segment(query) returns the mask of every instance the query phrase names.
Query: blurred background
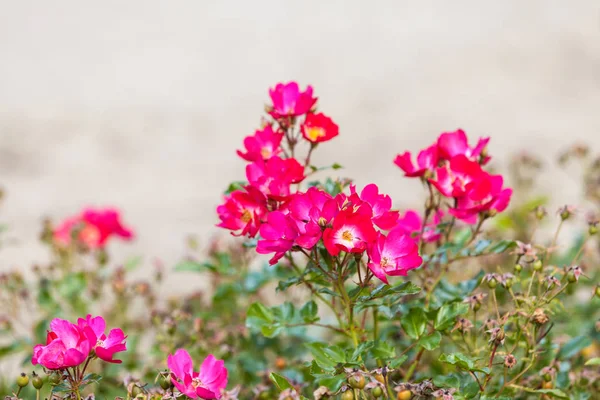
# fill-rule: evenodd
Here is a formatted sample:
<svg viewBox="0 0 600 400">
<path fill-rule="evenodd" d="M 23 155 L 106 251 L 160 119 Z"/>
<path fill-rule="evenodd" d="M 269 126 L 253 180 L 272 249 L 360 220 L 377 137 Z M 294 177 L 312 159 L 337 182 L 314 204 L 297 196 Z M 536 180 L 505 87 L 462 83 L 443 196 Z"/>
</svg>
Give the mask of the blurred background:
<svg viewBox="0 0 600 400">
<path fill-rule="evenodd" d="M 217 232 L 215 208 L 228 181 L 244 179 L 244 163 L 234 154 L 245 136 L 257 129 L 270 88 L 280 81 L 294 80 L 314 87 L 321 109 L 340 125 L 340 137 L 318 148 L 315 163 L 339 162 L 346 168 L 338 174 L 356 178 L 359 185 L 374 181 L 401 206 L 413 205 L 423 194 L 417 181 L 405 180 L 391 161 L 398 152 L 417 150 L 432 142 L 440 132 L 464 128 L 471 137 L 492 136 L 489 150 L 501 171 L 515 152 L 526 149 L 546 160 L 549 170 L 540 184 L 543 190 L 556 192 L 555 200 L 565 204 L 580 197 L 579 187 L 570 173 L 549 165 L 560 150 L 576 141 L 588 143 L 600 151 L 600 4 L 597 0 L 559 1 L 332 1 L 106 1 L 100 2 L 62 1 L 0 1 L 0 184 L 8 194 L 0 211 L 0 222 L 9 226 L 9 241 L 0 253 L 0 270 L 46 260 L 46 251 L 37 241 L 43 215 L 59 220 L 89 205 L 114 205 L 122 209 L 125 221 L 139 234 L 134 245 L 115 243 L 113 251 L 124 258 L 133 256 L 158 257 L 170 265 L 184 254 L 186 235 L 198 233 L 203 241 Z"/>
</svg>

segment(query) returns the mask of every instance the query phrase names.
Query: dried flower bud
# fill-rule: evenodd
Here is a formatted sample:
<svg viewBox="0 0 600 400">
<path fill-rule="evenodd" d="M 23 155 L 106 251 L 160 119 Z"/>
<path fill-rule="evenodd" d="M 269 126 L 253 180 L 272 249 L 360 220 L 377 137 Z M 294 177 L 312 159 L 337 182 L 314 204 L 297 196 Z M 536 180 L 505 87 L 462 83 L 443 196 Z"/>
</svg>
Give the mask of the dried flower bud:
<svg viewBox="0 0 600 400">
<path fill-rule="evenodd" d="M 560 287 L 561 285 L 561 284 L 560 280 L 553 276 L 549 276 L 545 279 L 548 285 L 548 289 L 550 289 L 554 287 L 555 286 Z"/>
<path fill-rule="evenodd" d="M 453 331 L 457 330 L 462 333 L 468 332 L 474 326 L 472 322 L 469 320 L 465 318 L 458 318 L 456 323 L 452 330 Z"/>
<path fill-rule="evenodd" d="M 505 333 L 503 328 L 499 327 L 496 327 L 486 332 L 490 333 L 490 338 L 489 343 L 497 346 L 503 344 L 505 339 Z"/>
<path fill-rule="evenodd" d="M 473 310 L 478 311 L 481 306 L 482 300 L 486 297 L 486 293 L 477 293 L 479 294 L 475 294 L 468 297 L 463 300 L 464 303 L 468 303 Z"/>
<path fill-rule="evenodd" d="M 577 265 L 575 265 L 567 268 L 567 279 L 569 283 L 577 283 L 580 277 L 583 273 L 583 271 L 581 267 Z"/>
<path fill-rule="evenodd" d="M 324 399 L 330 396 L 331 394 L 326 386 L 320 386 L 318 389 L 313 392 L 313 395 L 315 400 L 319 400 Z"/>
<path fill-rule="evenodd" d="M 517 364 L 517 360 L 515 356 L 512 354 L 507 354 L 504 359 L 504 364 L 506 368 L 512 368 Z"/>
<path fill-rule="evenodd" d="M 449 388 L 451 389 L 439 389 L 431 393 L 431 395 L 441 399 L 444 400 L 454 400 L 453 394 L 455 393 L 457 389 L 453 388 Z"/>
<path fill-rule="evenodd" d="M 542 271 L 543 267 L 543 264 L 541 260 L 538 259 L 533 262 L 533 267 L 534 271 L 538 272 Z"/>
<path fill-rule="evenodd" d="M 541 220 L 547 216 L 547 210 L 542 206 L 537 206 L 534 210 L 535 217 L 539 220 Z"/>
<path fill-rule="evenodd" d="M 534 312 L 531 319 L 533 322 L 539 325 L 543 325 L 549 321 L 549 317 L 545 314 L 544 310 L 540 308 L 537 308 Z"/>
<path fill-rule="evenodd" d="M 573 206 L 568 205 L 564 205 L 558 209 L 558 215 L 559 213 L 561 219 L 564 221 L 568 219 L 576 212 L 576 208 Z"/>
</svg>

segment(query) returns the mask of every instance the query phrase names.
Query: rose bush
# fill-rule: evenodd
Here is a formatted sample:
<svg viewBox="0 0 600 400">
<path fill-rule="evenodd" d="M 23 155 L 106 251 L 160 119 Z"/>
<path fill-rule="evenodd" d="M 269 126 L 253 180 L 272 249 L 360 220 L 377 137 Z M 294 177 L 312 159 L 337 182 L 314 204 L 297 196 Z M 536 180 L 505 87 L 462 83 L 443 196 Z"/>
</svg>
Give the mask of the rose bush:
<svg viewBox="0 0 600 400">
<path fill-rule="evenodd" d="M 115 268 L 107 250 L 108 241 L 135 237 L 116 208 L 88 209 L 56 226 L 46 221 L 41 237 L 52 253 L 52 263 L 33 267 L 33 281 L 18 271 L 2 274 L 0 328 L 0 356 L 24 363 L 2 383 L 9 398 L 81 398 L 89 396 L 154 399 L 184 398 L 217 399 L 526 399 L 530 398 L 593 399 L 599 395 L 600 346 L 597 217 L 589 213 L 582 224 L 581 209 L 566 205 L 550 215 L 544 208 L 548 201 L 534 185 L 542 165 L 529 154 L 518 155 L 510 164 L 510 175 L 496 174 L 491 168 L 491 138 L 470 139 L 463 130 L 443 133 L 414 158 L 409 151 L 390 157 L 390 173 L 403 174 L 424 192 L 421 208 L 397 210 L 392 199 L 373 182 L 359 188 L 346 178 L 332 178 L 342 166 L 314 167 L 310 157 L 318 149 L 344 137 L 334 119 L 320 111 L 312 90 L 292 82 L 277 84 L 269 93 L 271 100 L 260 128 L 244 139 L 237 153 L 246 163 L 245 181 L 231 183 L 216 211 L 220 228 L 231 232 L 233 239 L 215 238 L 204 255 L 191 238 L 188 255 L 172 270 L 200 273 L 201 290 L 186 296 L 161 285 L 166 270 L 159 261 L 144 280 L 131 279 L 131 271 L 145 264 L 141 259 L 129 260 Z M 599 159 L 593 159 L 585 148 L 577 145 L 560 156 L 562 165 L 575 158 L 582 162 L 585 195 L 581 203 L 593 212 L 600 202 Z"/>
</svg>

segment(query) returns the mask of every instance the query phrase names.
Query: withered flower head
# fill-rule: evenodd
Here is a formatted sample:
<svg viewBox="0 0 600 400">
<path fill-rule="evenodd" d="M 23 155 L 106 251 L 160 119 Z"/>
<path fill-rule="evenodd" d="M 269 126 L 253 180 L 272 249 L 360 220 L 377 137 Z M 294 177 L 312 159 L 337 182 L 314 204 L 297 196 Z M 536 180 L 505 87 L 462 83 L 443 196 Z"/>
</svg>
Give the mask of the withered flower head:
<svg viewBox="0 0 600 400">
<path fill-rule="evenodd" d="M 534 261 L 537 257 L 537 251 L 531 244 L 527 244 L 520 241 L 516 241 L 517 247 L 511 254 L 515 254 L 519 256 L 519 257 L 523 257 L 524 261 L 529 263 Z"/>
<path fill-rule="evenodd" d="M 506 368 L 512 368 L 517 364 L 517 360 L 515 356 L 512 354 L 507 354 L 504 359 L 504 364 Z"/>
<path fill-rule="evenodd" d="M 321 400 L 321 399 L 329 397 L 331 394 L 329 390 L 326 386 L 321 386 L 313 392 L 314 399 L 317 400 Z"/>
<path fill-rule="evenodd" d="M 455 393 L 457 389 L 453 388 L 448 388 L 450 389 L 439 389 L 431 393 L 431 395 L 441 399 L 444 400 L 454 400 L 453 394 Z"/>
<path fill-rule="evenodd" d="M 572 215 L 576 213 L 576 207 L 571 205 L 564 205 L 558 209 L 557 214 L 560 216 L 563 221 L 569 219 Z"/>
<path fill-rule="evenodd" d="M 548 289 L 550 289 L 555 286 L 560 287 L 561 285 L 561 283 L 559 279 L 558 279 L 554 276 L 549 276 L 545 279 L 548 285 Z"/>
<path fill-rule="evenodd" d="M 549 321 L 549 317 L 545 314 L 544 310 L 540 308 L 537 308 L 534 312 L 531 319 L 533 322 L 539 325 L 543 325 Z"/>
<path fill-rule="evenodd" d="M 474 326 L 472 322 L 469 320 L 465 318 L 458 318 L 456 323 L 452 330 L 452 332 L 457 330 L 462 333 L 468 332 Z"/>
<path fill-rule="evenodd" d="M 278 398 L 280 400 L 300 400 L 300 397 L 296 390 L 292 389 L 293 388 L 290 388 L 283 390 L 280 394 Z"/>
<path fill-rule="evenodd" d="M 497 346 L 499 345 L 503 345 L 504 343 L 505 337 L 505 333 L 503 328 L 499 327 L 496 327 L 489 330 L 486 332 L 491 334 L 490 335 L 489 343 Z"/>
</svg>

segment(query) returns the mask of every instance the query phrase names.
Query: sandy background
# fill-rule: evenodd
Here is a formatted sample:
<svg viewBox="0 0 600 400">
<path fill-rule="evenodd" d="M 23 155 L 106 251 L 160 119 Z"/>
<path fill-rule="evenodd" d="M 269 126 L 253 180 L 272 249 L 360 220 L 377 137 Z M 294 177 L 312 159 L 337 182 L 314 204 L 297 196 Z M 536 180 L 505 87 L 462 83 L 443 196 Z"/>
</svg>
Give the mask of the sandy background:
<svg viewBox="0 0 600 400">
<path fill-rule="evenodd" d="M 257 128 L 268 88 L 283 79 L 313 84 L 323 110 L 339 123 L 342 135 L 319 151 L 315 161 L 336 160 L 347 168 L 342 174 L 356 177 L 359 184 L 375 181 L 401 205 L 411 204 L 420 197 L 419 184 L 404 179 L 392 163 L 395 154 L 406 149 L 416 150 L 432 141 L 439 132 L 462 127 L 473 136 L 492 135 L 490 150 L 500 167 L 516 149 L 527 148 L 548 158 L 574 140 L 588 141 L 600 150 L 600 3 L 596 1 L 372 1 L 240 1 L 18 1 L 0 0 L 0 183 L 9 194 L 0 211 L 0 220 L 9 225 L 14 243 L 0 250 L 0 269 L 26 265 L 46 258 L 36 239 L 42 215 L 60 218 L 76 212 L 85 204 L 118 205 L 139 235 L 134 245 L 115 245 L 114 250 L 121 258 L 143 254 L 174 262 L 183 254 L 185 235 L 195 233 L 205 237 L 216 231 L 214 210 L 228 181 L 244 178 L 243 163 L 235 154 L 243 138 Z M 546 190 L 555 191 L 560 202 L 574 201 L 579 193 L 568 173 L 559 172 L 542 182 Z"/>
</svg>

